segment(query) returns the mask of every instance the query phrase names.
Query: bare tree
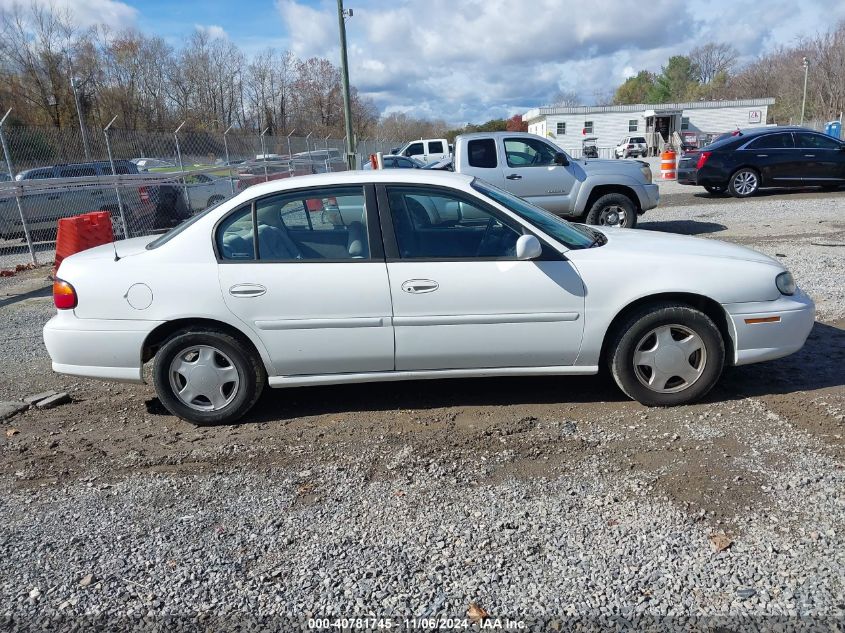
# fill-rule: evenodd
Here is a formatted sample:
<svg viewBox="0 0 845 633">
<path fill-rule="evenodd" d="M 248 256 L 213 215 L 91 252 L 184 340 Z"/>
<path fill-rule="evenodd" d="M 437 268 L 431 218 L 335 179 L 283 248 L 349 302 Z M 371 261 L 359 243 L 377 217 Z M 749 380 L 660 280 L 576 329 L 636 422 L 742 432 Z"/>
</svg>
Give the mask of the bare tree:
<svg viewBox="0 0 845 633">
<path fill-rule="evenodd" d="M 692 49 L 687 56 L 692 64 L 695 79 L 702 84 L 709 84 L 720 74 L 728 75 L 733 70 L 738 58 L 738 51 L 732 45 L 724 43 L 708 43 Z"/>
<path fill-rule="evenodd" d="M 554 95 L 552 99 L 552 105 L 560 107 L 567 107 L 583 105 L 578 95 L 575 91 L 561 90 Z"/>
</svg>

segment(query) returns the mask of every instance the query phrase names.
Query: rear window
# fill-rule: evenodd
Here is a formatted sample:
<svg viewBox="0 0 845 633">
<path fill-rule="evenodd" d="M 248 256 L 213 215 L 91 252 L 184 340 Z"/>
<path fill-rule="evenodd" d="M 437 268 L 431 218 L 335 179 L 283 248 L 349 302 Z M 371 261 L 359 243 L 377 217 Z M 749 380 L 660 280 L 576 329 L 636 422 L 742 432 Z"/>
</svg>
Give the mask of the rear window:
<svg viewBox="0 0 845 633">
<path fill-rule="evenodd" d="M 630 139 L 632 143 L 641 143 L 645 144 L 646 142 L 644 137 L 631 137 L 631 139 Z"/>
<path fill-rule="evenodd" d="M 494 139 L 479 139 L 475 140 L 470 140 L 467 145 L 468 160 L 470 167 L 489 168 L 493 168 L 497 167 L 496 147 Z"/>
</svg>

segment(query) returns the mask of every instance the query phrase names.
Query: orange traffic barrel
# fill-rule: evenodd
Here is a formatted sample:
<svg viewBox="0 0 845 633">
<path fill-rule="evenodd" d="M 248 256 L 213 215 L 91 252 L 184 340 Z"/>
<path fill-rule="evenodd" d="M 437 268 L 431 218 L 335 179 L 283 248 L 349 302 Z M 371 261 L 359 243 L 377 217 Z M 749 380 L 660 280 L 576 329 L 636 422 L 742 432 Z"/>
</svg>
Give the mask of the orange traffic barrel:
<svg viewBox="0 0 845 633">
<path fill-rule="evenodd" d="M 676 154 L 673 149 L 668 149 L 661 154 L 661 178 L 665 180 L 676 180 Z"/>
<path fill-rule="evenodd" d="M 58 219 L 58 226 L 54 270 L 57 270 L 63 259 L 78 252 L 114 241 L 110 212 L 102 211 L 96 211 L 71 217 Z"/>
</svg>

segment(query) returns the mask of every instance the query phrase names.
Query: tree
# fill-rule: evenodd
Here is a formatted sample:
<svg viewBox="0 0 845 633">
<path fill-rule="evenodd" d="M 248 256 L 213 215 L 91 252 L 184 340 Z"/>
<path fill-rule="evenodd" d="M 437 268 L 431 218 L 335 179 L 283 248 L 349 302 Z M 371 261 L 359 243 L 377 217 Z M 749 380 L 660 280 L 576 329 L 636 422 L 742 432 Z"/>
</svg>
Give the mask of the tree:
<svg viewBox="0 0 845 633">
<path fill-rule="evenodd" d="M 570 107 L 577 106 L 582 104 L 578 95 L 575 91 L 562 90 L 557 92 L 552 99 L 552 105 L 559 107 Z"/>
<path fill-rule="evenodd" d="M 614 95 L 613 103 L 617 105 L 646 103 L 650 93 L 654 88 L 656 78 L 654 74 L 646 70 L 641 70 L 634 76 L 629 78 L 621 85 L 617 89 Z"/>
<path fill-rule="evenodd" d="M 516 114 L 507 120 L 506 127 L 506 131 L 517 132 L 528 132 L 528 126 L 527 122 L 525 122 L 520 114 Z"/>
<path fill-rule="evenodd" d="M 676 102 L 690 98 L 692 90 L 696 84 L 692 63 L 688 57 L 679 55 L 671 57 L 663 68 L 661 74 L 657 77 L 654 85 L 648 94 L 648 102 L 653 103 Z"/>
<path fill-rule="evenodd" d="M 723 43 L 708 43 L 692 49 L 688 56 L 692 66 L 692 77 L 701 84 L 709 84 L 720 75 L 726 76 L 730 74 L 739 56 L 738 51 L 731 45 Z"/>
</svg>

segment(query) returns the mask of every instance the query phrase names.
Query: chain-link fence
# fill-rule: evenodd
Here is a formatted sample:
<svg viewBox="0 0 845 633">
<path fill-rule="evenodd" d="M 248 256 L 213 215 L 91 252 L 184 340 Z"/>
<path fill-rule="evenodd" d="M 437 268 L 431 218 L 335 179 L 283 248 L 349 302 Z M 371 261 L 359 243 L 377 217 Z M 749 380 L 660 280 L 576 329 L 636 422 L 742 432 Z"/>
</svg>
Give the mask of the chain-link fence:
<svg viewBox="0 0 845 633">
<path fill-rule="evenodd" d="M 0 271 L 32 263 L 49 263 L 54 259 L 58 220 L 92 211 L 109 211 L 117 239 L 162 232 L 206 207 L 229 198 L 250 185 L 274 179 L 347 169 L 345 140 L 294 133 L 285 136 L 249 134 L 234 130 L 212 132 L 179 130 L 173 133 L 110 129 L 103 131 L 30 127 L 19 127 L 0 124 L 0 140 L 3 146 L 0 175 Z M 399 146 L 400 142 L 362 138 L 353 150 L 358 167 L 373 153 Z"/>
</svg>

